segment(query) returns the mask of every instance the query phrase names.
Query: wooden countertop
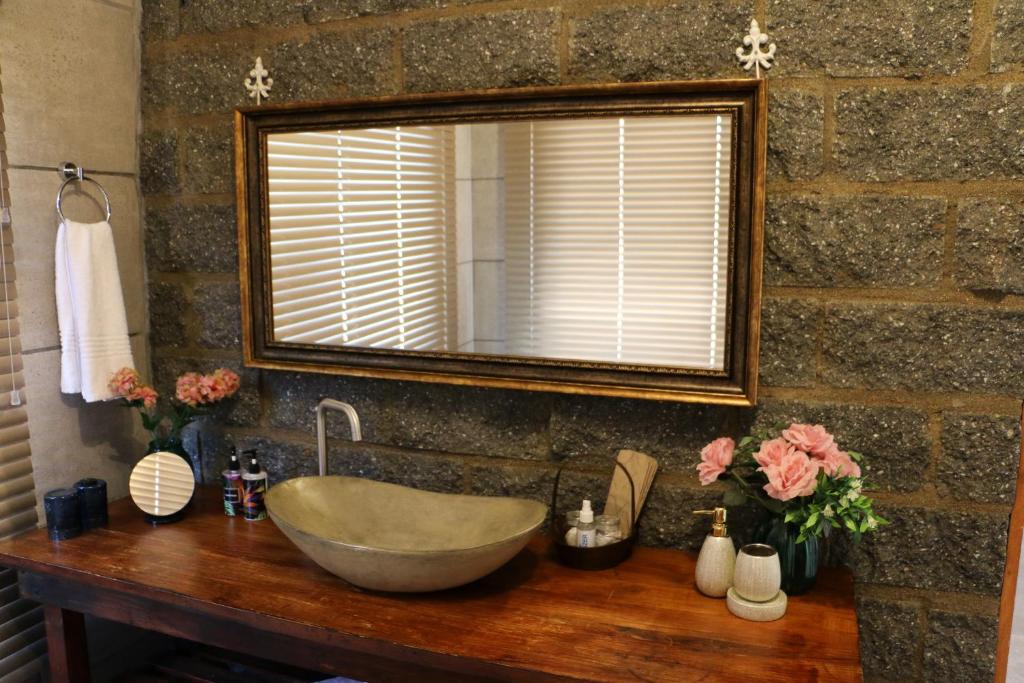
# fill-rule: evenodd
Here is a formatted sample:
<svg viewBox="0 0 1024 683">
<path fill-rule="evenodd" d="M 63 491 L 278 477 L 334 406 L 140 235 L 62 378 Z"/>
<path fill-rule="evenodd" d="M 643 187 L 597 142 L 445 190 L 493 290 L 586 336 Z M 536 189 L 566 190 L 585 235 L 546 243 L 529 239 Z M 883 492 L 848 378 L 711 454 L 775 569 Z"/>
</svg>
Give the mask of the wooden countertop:
<svg viewBox="0 0 1024 683">
<path fill-rule="evenodd" d="M 679 551 L 638 547 L 631 559 L 611 570 L 588 572 L 565 568 L 548 557 L 549 541 L 538 537 L 507 566 L 469 586 L 433 594 L 377 594 L 356 589 L 318 567 L 285 538 L 270 520 L 252 523 L 222 515 L 218 487 L 200 489 L 184 521 L 160 527 L 150 526 L 128 499 L 112 503 L 110 526 L 61 543 L 50 543 L 43 528 L 0 543 L 0 563 L 23 571 L 22 588 L 38 600 L 50 594 L 32 589 L 33 581 L 59 583 L 70 607 L 88 612 L 94 592 L 122 601 L 127 622 L 176 634 L 189 633 L 181 628 L 162 628 L 161 612 L 175 610 L 190 616 L 194 633 L 206 622 L 230 624 L 393 662 L 411 672 L 420 666 L 449 673 L 448 679 L 635 681 L 859 681 L 861 677 L 852 577 L 846 570 L 823 570 L 816 588 L 808 595 L 790 598 L 788 614 L 780 621 L 762 624 L 743 621 L 729 614 L 725 602 L 700 596 L 693 584 L 695 557 Z M 322 657 L 306 661 L 308 668 L 343 672 Z"/>
</svg>

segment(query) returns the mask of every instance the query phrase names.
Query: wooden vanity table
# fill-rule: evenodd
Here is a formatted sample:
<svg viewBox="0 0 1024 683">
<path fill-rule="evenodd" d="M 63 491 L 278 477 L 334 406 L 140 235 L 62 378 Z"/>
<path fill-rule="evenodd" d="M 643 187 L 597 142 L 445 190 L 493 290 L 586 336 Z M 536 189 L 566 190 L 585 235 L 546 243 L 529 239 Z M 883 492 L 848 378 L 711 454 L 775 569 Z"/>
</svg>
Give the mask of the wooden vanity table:
<svg viewBox="0 0 1024 683">
<path fill-rule="evenodd" d="M 472 585 L 435 594 L 406 595 L 369 593 L 354 588 L 315 565 L 281 534 L 271 520 L 255 523 L 223 516 L 217 487 L 201 489 L 182 523 L 151 527 L 127 499 L 111 504 L 110 526 L 61 543 L 50 543 L 43 528 L 0 543 L 0 564 L 18 568 L 22 594 L 44 604 L 53 678 L 57 681 L 87 681 L 88 663 L 83 617 L 86 613 L 175 636 L 306 668 L 368 681 L 738 681 L 861 681 L 852 575 L 843 570 L 823 570 L 817 587 L 809 595 L 793 598 L 782 621 L 760 624 L 742 621 L 728 613 L 724 600 L 703 598 L 693 586 L 694 557 L 679 551 L 638 548 L 632 558 L 613 570 L 586 572 L 564 568 L 548 557 L 548 540 L 538 537 L 510 564 Z"/>
</svg>

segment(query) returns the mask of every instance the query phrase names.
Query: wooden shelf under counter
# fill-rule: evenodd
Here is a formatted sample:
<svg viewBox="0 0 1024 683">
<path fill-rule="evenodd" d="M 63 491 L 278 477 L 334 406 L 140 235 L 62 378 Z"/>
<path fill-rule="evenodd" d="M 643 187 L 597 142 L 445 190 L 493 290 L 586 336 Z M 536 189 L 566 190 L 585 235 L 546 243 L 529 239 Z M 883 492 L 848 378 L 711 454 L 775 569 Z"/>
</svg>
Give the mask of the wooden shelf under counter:
<svg viewBox="0 0 1024 683">
<path fill-rule="evenodd" d="M 679 551 L 638 547 L 631 559 L 611 570 L 588 572 L 565 568 L 550 558 L 550 541 L 539 536 L 507 566 L 471 585 L 434 594 L 382 594 L 358 590 L 318 567 L 281 534 L 272 521 L 251 522 L 224 516 L 217 487 L 201 487 L 182 522 L 152 527 L 128 499 L 111 504 L 109 526 L 60 543 L 50 542 L 43 528 L 0 542 L 0 564 L 18 568 L 21 594 L 44 604 L 54 681 L 88 681 L 88 659 L 82 614 L 89 614 L 287 664 L 366 681 L 779 681 L 861 681 L 852 575 L 847 570 L 825 569 L 811 593 L 790 599 L 787 616 L 775 623 L 748 623 L 729 614 L 724 601 L 705 598 L 693 587 L 695 557 Z"/>
</svg>

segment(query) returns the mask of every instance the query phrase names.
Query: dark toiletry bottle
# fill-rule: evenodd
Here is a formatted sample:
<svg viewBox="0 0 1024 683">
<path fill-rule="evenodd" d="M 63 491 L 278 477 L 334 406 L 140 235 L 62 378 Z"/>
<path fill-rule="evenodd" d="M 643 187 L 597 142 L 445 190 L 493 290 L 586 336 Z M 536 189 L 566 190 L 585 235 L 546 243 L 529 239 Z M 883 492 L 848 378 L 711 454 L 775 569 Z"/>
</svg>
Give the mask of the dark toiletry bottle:
<svg viewBox="0 0 1024 683">
<path fill-rule="evenodd" d="M 74 488 L 78 492 L 81 523 L 83 530 L 87 530 L 106 526 L 108 522 L 107 495 L 107 485 L 104 480 L 93 478 L 86 478 L 77 482 Z"/>
<path fill-rule="evenodd" d="M 249 460 L 247 471 L 242 474 L 243 496 L 243 515 L 245 520 L 250 521 L 264 520 L 267 516 L 264 499 L 267 491 L 268 478 L 266 472 L 262 471 L 253 450 L 243 452 Z"/>
<path fill-rule="evenodd" d="M 44 508 L 49 538 L 55 541 L 66 540 L 80 535 L 82 531 L 78 491 L 73 488 L 66 488 L 48 491 L 44 497 Z"/>
<path fill-rule="evenodd" d="M 228 467 L 222 473 L 223 496 L 224 512 L 227 516 L 243 516 L 242 501 L 243 497 L 241 468 L 237 453 L 233 447 Z"/>
</svg>

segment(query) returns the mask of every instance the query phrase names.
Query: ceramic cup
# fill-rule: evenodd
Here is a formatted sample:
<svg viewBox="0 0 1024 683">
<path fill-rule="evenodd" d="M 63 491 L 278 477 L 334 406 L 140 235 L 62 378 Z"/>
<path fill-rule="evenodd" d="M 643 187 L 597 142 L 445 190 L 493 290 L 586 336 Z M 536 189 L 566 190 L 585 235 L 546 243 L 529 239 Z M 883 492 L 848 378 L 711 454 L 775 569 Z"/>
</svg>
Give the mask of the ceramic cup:
<svg viewBox="0 0 1024 683">
<path fill-rule="evenodd" d="M 763 544 L 747 544 L 740 549 L 736 560 L 733 581 L 733 587 L 741 597 L 753 602 L 765 602 L 773 599 L 778 595 L 781 585 L 781 574 L 780 563 L 777 551 L 771 546 Z"/>
</svg>

